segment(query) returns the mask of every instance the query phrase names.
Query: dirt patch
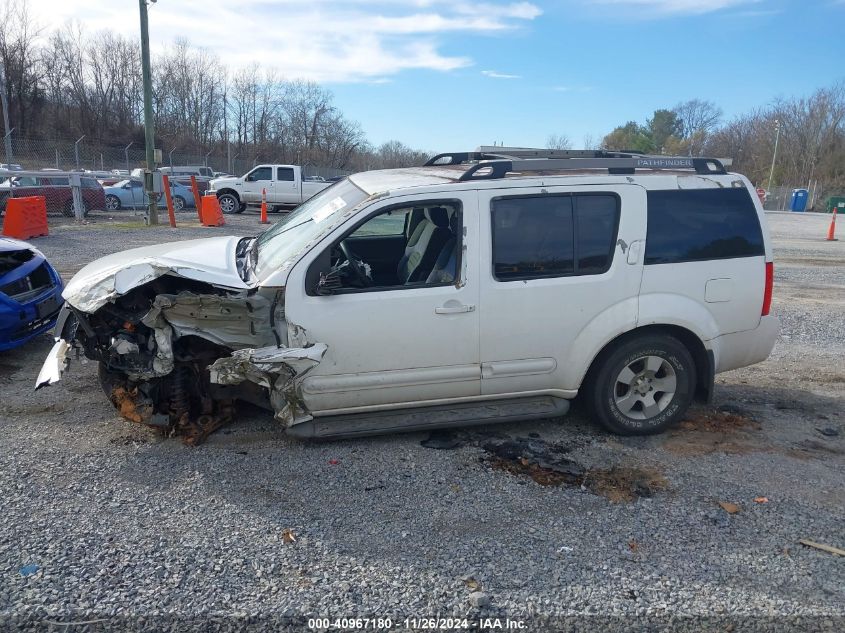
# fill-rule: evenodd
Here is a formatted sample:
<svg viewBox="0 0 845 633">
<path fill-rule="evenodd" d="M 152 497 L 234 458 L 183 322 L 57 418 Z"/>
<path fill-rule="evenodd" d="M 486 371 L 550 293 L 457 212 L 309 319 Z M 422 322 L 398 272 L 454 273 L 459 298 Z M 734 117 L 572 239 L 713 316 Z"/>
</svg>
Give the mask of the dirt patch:
<svg viewBox="0 0 845 633">
<path fill-rule="evenodd" d="M 771 450 L 770 445 L 756 432 L 761 429 L 761 425 L 749 416 L 738 410 L 695 409 L 689 412 L 686 418 L 675 427 L 666 433 L 663 448 L 672 453 L 683 456 L 708 454 L 718 452 L 729 454 L 742 454 Z"/>
<path fill-rule="evenodd" d="M 67 410 L 67 406 L 52 403 L 50 404 L 36 404 L 21 406 L 8 406 L 0 407 L 0 413 L 12 416 L 31 415 L 35 415 L 49 413 L 61 413 Z"/>
<path fill-rule="evenodd" d="M 783 452 L 787 455 L 802 460 L 817 459 L 826 455 L 845 455 L 845 448 L 832 443 L 828 440 L 823 442 L 812 439 L 806 439 L 792 445 L 792 447 Z"/>
<path fill-rule="evenodd" d="M 805 381 L 817 383 L 840 384 L 845 383 L 845 375 L 837 374 L 821 370 L 809 375 L 802 375 L 801 379 Z"/>
<path fill-rule="evenodd" d="M 676 430 L 693 431 L 702 431 L 714 433 L 730 433 L 742 430 L 759 430 L 762 426 L 746 413 L 736 408 L 723 407 L 719 409 L 705 410 L 691 410 L 684 419 L 677 425 Z"/>
<path fill-rule="evenodd" d="M 842 260 L 835 257 L 826 258 L 800 257 L 777 257 L 777 263 L 785 265 L 790 265 L 804 267 L 824 266 L 837 267 L 842 266 Z"/>
<path fill-rule="evenodd" d="M 526 476 L 542 486 L 572 486 L 602 496 L 615 503 L 629 502 L 641 497 L 651 497 L 658 492 L 669 489 L 668 482 L 661 472 L 654 468 L 614 466 L 610 468 L 588 469 L 565 455 L 570 450 L 564 446 L 547 443 L 537 439 L 516 438 L 502 441 L 487 442 L 481 447 L 489 454 L 480 460 L 490 468 L 518 476 Z"/>
</svg>

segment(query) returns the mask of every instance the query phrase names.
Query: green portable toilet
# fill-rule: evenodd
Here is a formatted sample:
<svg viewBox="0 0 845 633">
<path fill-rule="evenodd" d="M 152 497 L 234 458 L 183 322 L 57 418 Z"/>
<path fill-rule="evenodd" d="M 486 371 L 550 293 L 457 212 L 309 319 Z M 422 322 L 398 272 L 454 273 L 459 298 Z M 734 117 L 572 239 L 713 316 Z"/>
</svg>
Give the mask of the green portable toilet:
<svg viewBox="0 0 845 633">
<path fill-rule="evenodd" d="M 845 196 L 833 196 L 828 198 L 826 208 L 826 213 L 832 213 L 834 207 L 837 207 L 837 214 L 841 214 L 845 215 Z"/>
</svg>

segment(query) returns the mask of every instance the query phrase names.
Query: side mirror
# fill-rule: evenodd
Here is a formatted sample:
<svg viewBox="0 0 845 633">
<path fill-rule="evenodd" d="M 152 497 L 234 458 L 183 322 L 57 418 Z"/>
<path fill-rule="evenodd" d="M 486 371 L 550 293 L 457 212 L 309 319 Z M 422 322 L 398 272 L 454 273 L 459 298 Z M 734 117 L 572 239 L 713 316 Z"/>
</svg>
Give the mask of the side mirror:
<svg viewBox="0 0 845 633">
<path fill-rule="evenodd" d="M 316 294 L 320 296 L 328 296 L 334 294 L 335 291 L 342 288 L 339 272 L 335 270 L 327 273 L 320 272 L 320 278 L 317 284 L 316 290 Z"/>
</svg>

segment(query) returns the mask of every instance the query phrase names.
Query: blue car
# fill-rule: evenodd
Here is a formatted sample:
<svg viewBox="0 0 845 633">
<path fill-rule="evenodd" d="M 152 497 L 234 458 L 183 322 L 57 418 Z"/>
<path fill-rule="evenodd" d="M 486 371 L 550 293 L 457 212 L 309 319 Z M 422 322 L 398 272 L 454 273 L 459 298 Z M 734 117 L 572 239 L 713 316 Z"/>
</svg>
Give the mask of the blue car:
<svg viewBox="0 0 845 633">
<path fill-rule="evenodd" d="M 113 211 L 124 209 L 147 208 L 147 198 L 141 180 L 127 179 L 116 183 L 111 186 L 104 187 L 106 210 Z M 188 208 L 196 206 L 191 188 L 174 181 L 170 181 L 171 195 L 175 212 Z M 166 209 L 166 202 L 164 196 L 160 196 L 157 207 Z"/>
<path fill-rule="evenodd" d="M 0 352 L 20 346 L 53 327 L 63 303 L 62 295 L 63 283 L 57 272 L 47 261 L 43 254 L 26 242 L 0 236 Z"/>
</svg>

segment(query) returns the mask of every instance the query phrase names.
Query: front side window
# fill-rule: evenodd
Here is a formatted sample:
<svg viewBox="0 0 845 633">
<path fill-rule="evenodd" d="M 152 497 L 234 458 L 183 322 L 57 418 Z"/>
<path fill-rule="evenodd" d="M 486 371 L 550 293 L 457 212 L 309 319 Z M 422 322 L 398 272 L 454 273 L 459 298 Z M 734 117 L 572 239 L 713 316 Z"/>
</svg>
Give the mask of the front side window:
<svg viewBox="0 0 845 633">
<path fill-rule="evenodd" d="M 312 281 L 311 294 L 330 294 L 382 290 L 394 290 L 453 284 L 459 277 L 459 271 L 463 224 L 461 206 L 458 201 L 420 202 L 386 209 L 366 219 L 333 244 L 314 262 L 308 276 Z"/>
<path fill-rule="evenodd" d="M 262 181 L 268 181 L 272 180 L 272 167 L 261 167 L 252 171 L 247 177 L 247 181 L 251 182 Z"/>
<path fill-rule="evenodd" d="M 619 200 L 613 194 L 565 194 L 500 198 L 492 202 L 493 275 L 499 281 L 579 275 L 599 274 L 605 272 L 610 266 L 619 218 Z"/>
<path fill-rule="evenodd" d="M 648 219 L 645 264 L 661 264 L 765 255 L 762 232 L 754 205 L 746 188 L 731 188 L 653 191 L 648 192 Z"/>
</svg>

